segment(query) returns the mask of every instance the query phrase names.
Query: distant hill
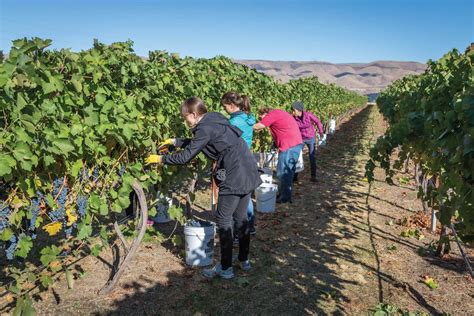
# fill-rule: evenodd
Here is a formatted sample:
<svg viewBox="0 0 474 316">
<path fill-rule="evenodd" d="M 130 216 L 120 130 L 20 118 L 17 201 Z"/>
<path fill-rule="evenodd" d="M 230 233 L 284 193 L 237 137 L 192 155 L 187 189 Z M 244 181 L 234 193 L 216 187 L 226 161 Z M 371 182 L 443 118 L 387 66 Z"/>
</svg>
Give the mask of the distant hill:
<svg viewBox="0 0 474 316">
<path fill-rule="evenodd" d="M 302 77 L 313 76 L 317 76 L 322 83 L 333 83 L 337 85 L 357 92 L 365 95 L 372 94 L 376 94 L 392 82 L 409 74 L 416 74 L 421 73 L 426 69 L 426 65 L 418 62 L 378 61 L 367 63 L 351 63 L 335 64 L 315 61 L 309 62 L 287 61 L 247 60 L 235 60 L 235 62 L 246 65 L 257 70 L 273 77 L 280 81 L 284 82 Z"/>
</svg>

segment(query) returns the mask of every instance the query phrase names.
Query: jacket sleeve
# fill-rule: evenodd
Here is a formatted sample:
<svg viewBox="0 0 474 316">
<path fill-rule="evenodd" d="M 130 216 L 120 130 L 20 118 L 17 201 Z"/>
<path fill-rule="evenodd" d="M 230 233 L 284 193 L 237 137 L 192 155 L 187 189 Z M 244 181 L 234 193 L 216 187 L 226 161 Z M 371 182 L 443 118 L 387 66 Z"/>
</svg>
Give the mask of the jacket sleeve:
<svg viewBox="0 0 474 316">
<path fill-rule="evenodd" d="M 200 153 L 205 146 L 209 143 L 211 134 L 202 129 L 198 129 L 192 139 L 187 139 L 183 140 L 181 144 L 184 150 L 177 153 L 165 155 L 163 158 L 163 163 L 170 165 L 180 165 L 185 164 L 192 160 L 196 155 Z"/>
<path fill-rule="evenodd" d="M 315 115 L 311 113 L 310 117 L 312 122 L 316 124 L 319 132 L 320 136 L 323 136 L 324 132 L 323 127 L 321 122 Z"/>
<path fill-rule="evenodd" d="M 175 148 L 176 147 L 181 148 L 183 148 L 187 147 L 190 143 L 192 139 L 188 138 L 176 138 Z"/>
</svg>

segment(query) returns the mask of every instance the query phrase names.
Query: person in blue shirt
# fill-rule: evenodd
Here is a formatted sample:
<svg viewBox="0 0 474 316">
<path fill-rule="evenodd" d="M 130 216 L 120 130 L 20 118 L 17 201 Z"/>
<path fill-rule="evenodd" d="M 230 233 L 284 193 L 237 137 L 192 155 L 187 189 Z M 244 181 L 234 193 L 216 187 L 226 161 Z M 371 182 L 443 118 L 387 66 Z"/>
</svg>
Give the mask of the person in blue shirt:
<svg viewBox="0 0 474 316">
<path fill-rule="evenodd" d="M 229 120 L 230 124 L 239 128 L 243 133 L 241 136 L 251 150 L 253 136 L 253 126 L 256 122 L 256 118 L 250 111 L 250 99 L 246 96 L 241 96 L 235 92 L 228 92 L 221 97 L 221 102 L 225 110 L 230 116 Z M 255 227 L 255 220 L 253 202 L 250 199 L 247 211 L 249 223 L 250 234 L 255 235 L 256 232 Z"/>
</svg>

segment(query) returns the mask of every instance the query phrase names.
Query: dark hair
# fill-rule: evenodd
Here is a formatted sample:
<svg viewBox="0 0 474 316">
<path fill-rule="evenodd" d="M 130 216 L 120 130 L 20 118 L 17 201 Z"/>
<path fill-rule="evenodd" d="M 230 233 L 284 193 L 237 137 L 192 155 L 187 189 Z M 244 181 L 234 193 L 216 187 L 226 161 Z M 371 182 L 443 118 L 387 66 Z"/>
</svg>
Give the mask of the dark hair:
<svg viewBox="0 0 474 316">
<path fill-rule="evenodd" d="M 242 111 L 246 112 L 248 115 L 250 112 L 250 100 L 248 96 L 240 96 L 238 93 L 234 92 L 227 92 L 222 96 L 221 101 L 222 104 L 232 104 L 236 106 Z"/>
<path fill-rule="evenodd" d="M 207 113 L 207 108 L 204 102 L 204 101 L 199 98 L 195 96 L 188 99 L 181 104 L 181 111 L 184 113 L 195 113 L 199 115 L 203 115 L 203 114 Z"/>
<path fill-rule="evenodd" d="M 268 107 L 263 107 L 258 109 L 259 116 L 260 115 L 266 114 L 273 110 L 272 108 L 267 106 Z"/>
<path fill-rule="evenodd" d="M 243 106 L 242 104 L 241 110 L 248 114 L 250 114 L 251 110 L 250 105 L 250 99 L 247 95 L 243 95 L 242 97 L 243 101 Z"/>
</svg>

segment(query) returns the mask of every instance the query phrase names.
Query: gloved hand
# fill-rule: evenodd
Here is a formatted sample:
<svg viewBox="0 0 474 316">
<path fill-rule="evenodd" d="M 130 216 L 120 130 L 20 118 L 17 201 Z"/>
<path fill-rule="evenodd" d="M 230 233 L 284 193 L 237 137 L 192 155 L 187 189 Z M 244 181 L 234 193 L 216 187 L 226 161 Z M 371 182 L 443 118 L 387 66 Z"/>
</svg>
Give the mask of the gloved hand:
<svg viewBox="0 0 474 316">
<path fill-rule="evenodd" d="M 176 143 L 176 139 L 172 138 L 168 139 L 164 140 L 166 141 L 160 143 L 158 147 L 158 152 L 160 153 L 164 153 L 168 152 L 168 150 L 169 146 L 177 144 Z"/>
<path fill-rule="evenodd" d="M 153 155 L 149 155 L 145 160 L 145 164 L 163 164 L 163 156 L 161 155 L 151 154 Z"/>
<path fill-rule="evenodd" d="M 173 145 L 177 144 L 176 143 L 176 139 L 174 138 L 170 138 L 168 139 L 167 139 L 161 143 L 160 142 L 159 147 L 163 147 Z"/>
</svg>

